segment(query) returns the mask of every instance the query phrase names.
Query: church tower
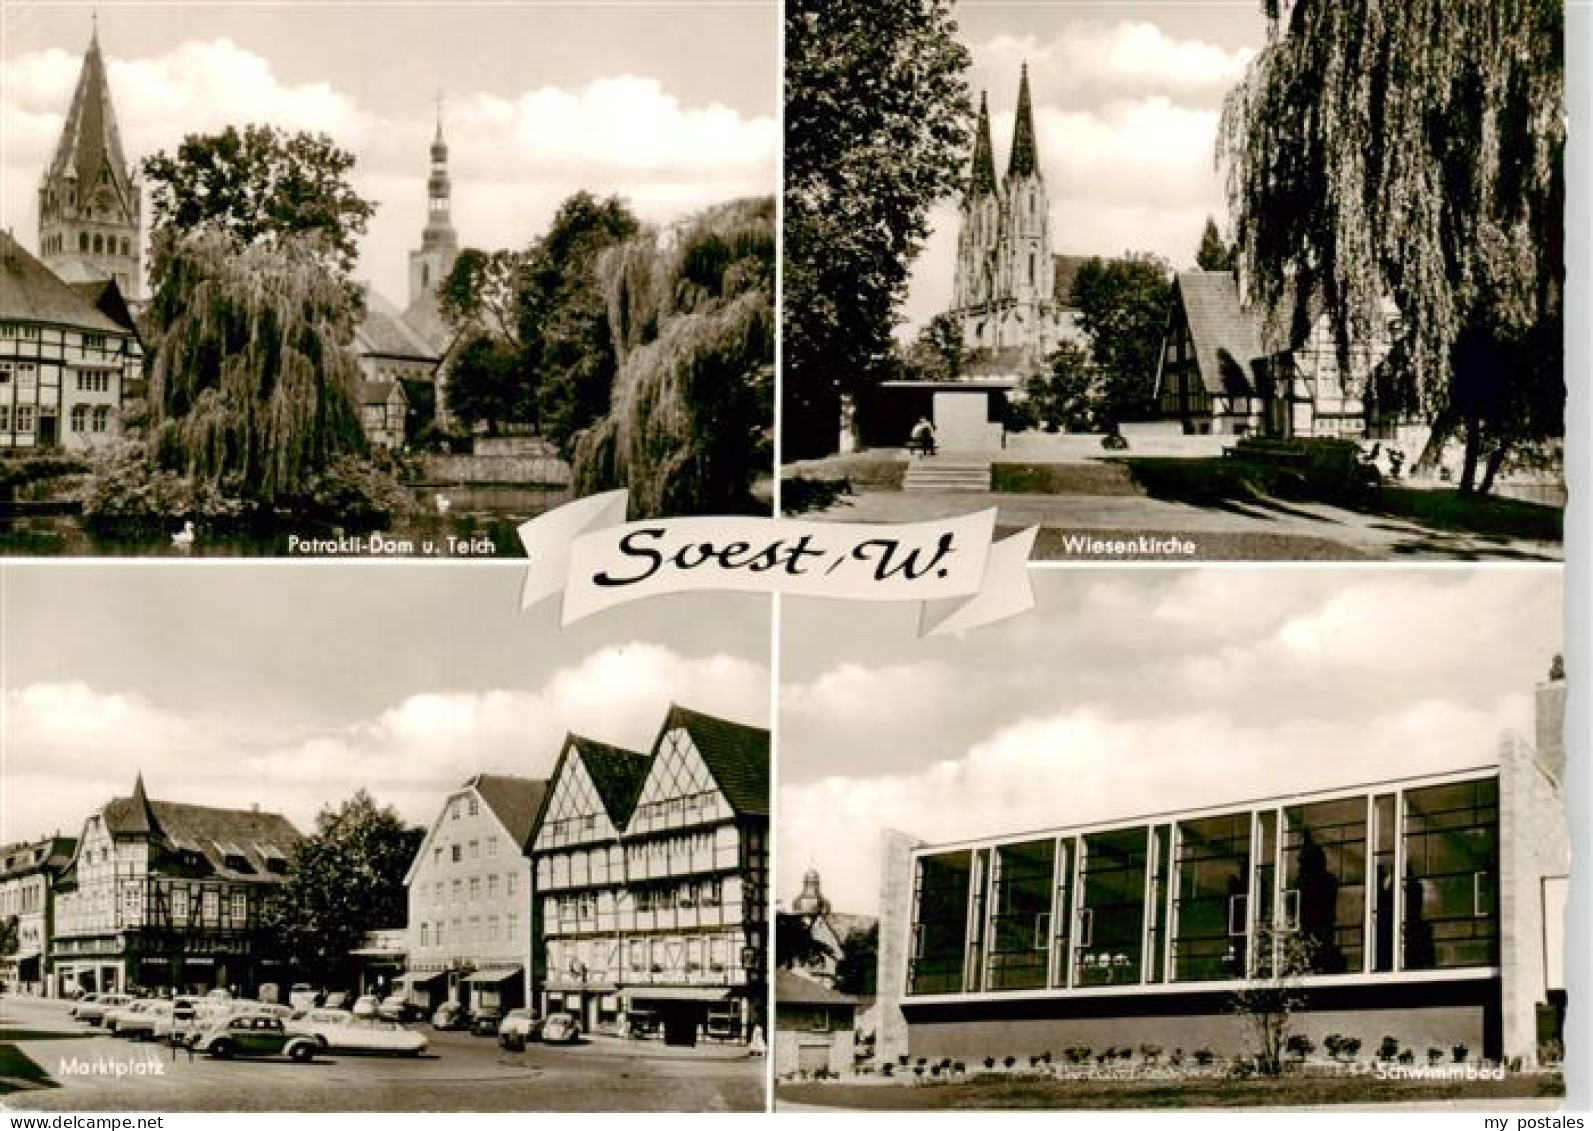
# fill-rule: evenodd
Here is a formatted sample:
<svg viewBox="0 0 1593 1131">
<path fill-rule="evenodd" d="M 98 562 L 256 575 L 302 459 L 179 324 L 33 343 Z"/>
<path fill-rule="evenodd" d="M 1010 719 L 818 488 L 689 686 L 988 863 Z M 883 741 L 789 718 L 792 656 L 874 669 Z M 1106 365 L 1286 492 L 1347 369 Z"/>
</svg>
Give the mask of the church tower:
<svg viewBox="0 0 1593 1131">
<path fill-rule="evenodd" d="M 1025 340 L 1040 314 L 1038 307 L 1048 307 L 1053 298 L 1054 272 L 1049 234 L 1049 207 L 1044 181 L 1039 171 L 1027 69 L 1025 64 L 1021 74 L 1013 139 L 1008 168 L 1002 187 L 1007 222 L 1000 251 L 1003 294 L 1015 304 L 1013 332 L 1015 341 Z"/>
<path fill-rule="evenodd" d="M 959 209 L 961 213 L 957 257 L 954 279 L 954 308 L 971 313 L 990 304 L 994 293 L 995 252 L 999 235 L 1000 215 L 987 101 L 982 92 L 970 178 Z"/>
<path fill-rule="evenodd" d="M 458 253 L 457 235 L 451 221 L 451 189 L 447 166 L 448 150 L 444 139 L 439 105 L 436 133 L 430 149 L 431 168 L 428 183 L 428 211 L 420 248 L 410 252 L 409 304 L 412 308 L 434 294 L 441 281 L 451 271 Z"/>
<path fill-rule="evenodd" d="M 136 301 L 141 291 L 141 191 L 124 157 L 96 27 L 90 41 L 60 139 L 39 186 L 39 257 L 49 268 L 69 282 L 113 278 L 125 298 Z"/>
</svg>

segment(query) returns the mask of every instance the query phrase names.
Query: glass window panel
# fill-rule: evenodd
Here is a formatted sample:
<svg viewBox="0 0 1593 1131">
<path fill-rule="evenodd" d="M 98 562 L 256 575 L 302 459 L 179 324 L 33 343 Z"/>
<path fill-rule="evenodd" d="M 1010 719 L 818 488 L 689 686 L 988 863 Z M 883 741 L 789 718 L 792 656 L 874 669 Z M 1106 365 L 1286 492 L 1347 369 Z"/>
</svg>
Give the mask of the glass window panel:
<svg viewBox="0 0 1593 1131">
<path fill-rule="evenodd" d="M 1083 986 L 1136 983 L 1140 981 L 1146 896 L 1147 828 L 1138 827 L 1083 836 L 1078 919 L 1075 938 L 1074 985 Z"/>
<path fill-rule="evenodd" d="M 996 849 L 988 960 L 987 988 L 994 990 L 1037 988 L 1046 986 L 1049 957 L 1050 914 L 1056 842 L 1049 840 L 1001 846 Z"/>
<path fill-rule="evenodd" d="M 1357 972 L 1363 969 L 1365 913 L 1366 818 L 1367 804 L 1365 796 L 1287 808 L 1285 814 L 1284 866 L 1289 920 L 1286 927 L 1298 931 L 1307 948 L 1312 971 L 1319 973 Z"/>
<path fill-rule="evenodd" d="M 1243 977 L 1246 972 L 1246 923 L 1250 861 L 1250 813 L 1245 813 L 1180 822 L 1174 884 L 1173 980 L 1180 981 L 1223 980 Z"/>
<path fill-rule="evenodd" d="M 1498 917 L 1496 893 L 1498 865 L 1498 816 L 1497 783 L 1491 779 L 1410 790 L 1405 795 L 1403 965 L 1412 970 L 1489 965 L 1498 963 Z"/>
<path fill-rule="evenodd" d="M 909 992 L 920 994 L 956 992 L 961 990 L 966 950 L 972 855 L 968 850 L 921 857 L 917 866 L 912 956 L 909 968 Z"/>
</svg>

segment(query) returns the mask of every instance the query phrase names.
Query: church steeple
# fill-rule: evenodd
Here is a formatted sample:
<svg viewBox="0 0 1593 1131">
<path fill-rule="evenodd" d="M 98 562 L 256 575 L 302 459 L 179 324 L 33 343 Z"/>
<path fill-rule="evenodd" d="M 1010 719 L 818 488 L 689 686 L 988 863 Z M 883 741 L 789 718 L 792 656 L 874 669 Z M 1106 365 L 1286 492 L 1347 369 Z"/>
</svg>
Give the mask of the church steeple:
<svg viewBox="0 0 1593 1131">
<path fill-rule="evenodd" d="M 435 134 L 430 149 L 430 170 L 427 186 L 427 218 L 422 235 L 421 246 L 410 254 L 410 303 L 411 307 L 432 292 L 451 269 L 458 253 L 458 239 L 451 220 L 451 184 L 448 171 L 448 149 L 444 135 L 441 110 L 441 100 L 439 96 Z"/>
<path fill-rule="evenodd" d="M 140 192 L 124 154 L 99 38 L 96 19 L 61 135 L 39 188 L 39 257 L 58 274 L 115 278 L 126 297 L 136 297 L 140 282 Z"/>
<path fill-rule="evenodd" d="M 130 811 L 122 825 L 122 831 L 127 833 L 148 836 L 154 835 L 159 832 L 159 824 L 154 814 L 148 798 L 140 770 L 136 777 L 133 793 L 130 799 Z"/>
<path fill-rule="evenodd" d="M 1012 147 L 1009 162 L 1008 177 L 1037 176 L 1037 158 L 1033 118 L 1026 63 L 1022 67 Z"/>
<path fill-rule="evenodd" d="M 970 198 L 996 192 L 996 185 L 987 98 L 985 92 L 981 92 L 980 103 L 973 159 L 968 192 Z"/>
</svg>

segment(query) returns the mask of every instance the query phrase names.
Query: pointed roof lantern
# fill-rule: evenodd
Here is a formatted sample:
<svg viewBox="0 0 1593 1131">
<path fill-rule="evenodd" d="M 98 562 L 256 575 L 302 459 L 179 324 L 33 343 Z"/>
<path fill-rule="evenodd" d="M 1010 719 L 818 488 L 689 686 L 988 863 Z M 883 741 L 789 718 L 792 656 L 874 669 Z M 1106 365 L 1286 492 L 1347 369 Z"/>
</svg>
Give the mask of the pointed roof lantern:
<svg viewBox="0 0 1593 1131">
<path fill-rule="evenodd" d="M 134 835 L 153 835 L 158 831 L 159 826 L 150 804 L 140 770 L 136 777 L 134 789 L 130 799 L 129 810 L 120 826 L 123 833 Z"/>
<path fill-rule="evenodd" d="M 1012 147 L 1009 163 L 1008 177 L 1037 175 L 1037 158 L 1034 126 L 1026 63 L 1022 67 Z"/>
<path fill-rule="evenodd" d="M 995 193 L 996 185 L 987 98 L 985 92 L 981 92 L 980 103 L 972 167 L 968 192 L 968 196 L 972 198 Z"/>
<path fill-rule="evenodd" d="M 126 187 L 128 174 L 110 91 L 105 65 L 98 40 L 96 20 L 69 111 L 50 168 L 50 176 L 74 179 L 81 186 L 93 186 L 103 176 L 120 190 Z"/>
</svg>

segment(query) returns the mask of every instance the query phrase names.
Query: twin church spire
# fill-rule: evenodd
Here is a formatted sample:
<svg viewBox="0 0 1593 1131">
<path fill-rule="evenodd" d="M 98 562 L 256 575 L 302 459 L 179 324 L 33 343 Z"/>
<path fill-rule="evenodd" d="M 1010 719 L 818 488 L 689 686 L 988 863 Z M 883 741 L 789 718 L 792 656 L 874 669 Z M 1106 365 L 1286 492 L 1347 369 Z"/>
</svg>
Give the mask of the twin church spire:
<svg viewBox="0 0 1593 1131">
<path fill-rule="evenodd" d="M 1006 177 L 1039 177 L 1033 112 L 1026 63 L 1021 71 L 1012 145 Z M 968 195 L 996 194 L 998 190 L 995 169 L 987 96 L 981 92 L 973 158 L 968 188 Z"/>
</svg>

